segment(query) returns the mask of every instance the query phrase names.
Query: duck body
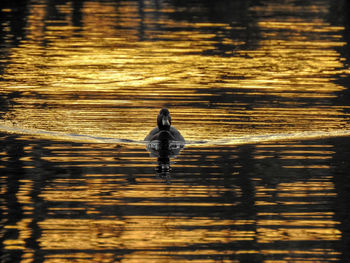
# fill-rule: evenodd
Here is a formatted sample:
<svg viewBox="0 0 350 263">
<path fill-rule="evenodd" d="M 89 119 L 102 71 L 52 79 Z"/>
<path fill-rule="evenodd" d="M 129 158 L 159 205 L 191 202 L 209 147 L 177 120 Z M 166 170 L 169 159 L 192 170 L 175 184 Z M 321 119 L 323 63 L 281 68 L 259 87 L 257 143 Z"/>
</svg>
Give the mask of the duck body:
<svg viewBox="0 0 350 263">
<path fill-rule="evenodd" d="M 163 108 L 159 113 L 157 120 L 157 125 L 144 139 L 147 143 L 147 149 L 152 157 L 157 157 L 158 161 L 158 165 L 156 168 L 156 172 L 159 177 L 163 179 L 168 183 L 170 182 L 170 169 L 171 171 L 170 162 L 170 158 L 175 158 L 185 146 L 185 139 L 181 134 L 175 127 L 171 126 L 171 117 L 168 109 Z"/>
<path fill-rule="evenodd" d="M 157 127 L 156 127 L 146 136 L 144 140 L 147 141 L 152 141 L 157 140 L 161 141 L 164 140 L 177 141 L 184 142 L 185 140 L 179 131 L 174 127 L 170 127 L 170 129 L 166 131 L 162 130 L 161 130 Z"/>
<path fill-rule="evenodd" d="M 181 134 L 175 127 L 171 126 L 171 117 L 168 109 L 163 108 L 160 112 L 157 118 L 157 124 L 158 126 L 156 127 L 146 136 L 144 140 L 149 142 L 154 140 L 161 141 L 174 141 L 185 142 L 184 138 Z"/>
</svg>

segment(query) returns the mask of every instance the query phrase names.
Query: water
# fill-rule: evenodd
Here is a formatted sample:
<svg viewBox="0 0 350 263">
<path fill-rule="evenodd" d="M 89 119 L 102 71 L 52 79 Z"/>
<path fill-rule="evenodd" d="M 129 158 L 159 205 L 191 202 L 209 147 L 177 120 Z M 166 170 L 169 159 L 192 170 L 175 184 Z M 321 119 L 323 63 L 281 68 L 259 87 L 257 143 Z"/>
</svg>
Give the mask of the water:
<svg viewBox="0 0 350 263">
<path fill-rule="evenodd" d="M 348 2 L 339 0 L 299 1 L 194 1 L 77 1 L 20 0 L 0 2 L 0 142 L 1 228 L 0 232 L 1 262 L 307 262 L 346 262 L 350 260 L 349 179 L 350 126 L 349 121 L 349 19 L 346 13 Z M 159 161 L 147 151 L 143 139 L 156 124 L 156 117 L 161 107 L 169 107 L 173 122 L 188 142 L 177 156 L 171 156 L 165 175 L 159 172 Z"/>
<path fill-rule="evenodd" d="M 237 146 L 187 146 L 173 162 L 170 181 L 160 178 L 155 173 L 155 159 L 149 156 L 143 145 L 131 144 L 119 144 L 77 143 L 27 138 L 3 134 L 1 146 L 4 151 L 1 156 L 2 185 L 6 194 L 2 206 L 5 216 L 3 233 L 3 262 L 146 262 L 219 262 L 223 261 L 256 262 L 297 262 L 301 261 L 328 262 L 348 258 L 347 249 L 349 242 L 348 230 L 349 186 L 345 171 L 349 168 L 348 159 L 350 141 L 347 137 L 312 141 L 289 141 Z"/>
</svg>

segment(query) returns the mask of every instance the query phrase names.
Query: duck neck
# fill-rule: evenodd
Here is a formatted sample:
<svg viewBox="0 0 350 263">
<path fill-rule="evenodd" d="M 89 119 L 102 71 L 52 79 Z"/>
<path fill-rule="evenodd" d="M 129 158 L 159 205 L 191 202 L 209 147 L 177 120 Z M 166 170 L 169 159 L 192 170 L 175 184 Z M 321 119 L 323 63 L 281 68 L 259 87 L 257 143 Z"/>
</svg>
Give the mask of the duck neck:
<svg viewBox="0 0 350 263">
<path fill-rule="evenodd" d="M 158 125 L 159 130 L 162 131 L 169 131 L 170 130 L 170 126 Z"/>
</svg>

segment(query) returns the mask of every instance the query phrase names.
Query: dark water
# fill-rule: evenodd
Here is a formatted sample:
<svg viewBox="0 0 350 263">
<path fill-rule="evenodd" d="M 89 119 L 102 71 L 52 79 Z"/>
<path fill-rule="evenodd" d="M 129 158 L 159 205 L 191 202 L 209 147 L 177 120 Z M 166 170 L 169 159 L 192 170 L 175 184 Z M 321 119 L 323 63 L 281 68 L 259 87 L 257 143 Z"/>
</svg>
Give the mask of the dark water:
<svg viewBox="0 0 350 263">
<path fill-rule="evenodd" d="M 350 138 L 339 138 L 310 141 L 290 141 L 237 146 L 190 146 L 183 151 L 172 165 L 171 179 L 167 181 L 156 176 L 154 158 L 150 158 L 143 146 L 127 144 L 106 144 L 74 143 L 33 139 L 1 134 L 1 178 L 3 197 L 2 262 L 216 262 L 330 262 L 349 259 L 349 177 L 347 173 L 349 169 Z"/>
<path fill-rule="evenodd" d="M 348 2 L 343 0 L 293 1 L 227 1 L 182 0 L 118 1 L 7 0 L 0 3 L 0 160 L 1 211 L 0 232 L 1 262 L 276 262 L 350 262 L 350 188 L 349 58 L 349 27 Z M 155 125 L 158 112 L 161 107 L 169 107 L 175 124 L 188 142 L 177 157 L 172 157 L 164 173 L 159 173 L 159 162 L 147 152 L 143 139 Z"/>
</svg>

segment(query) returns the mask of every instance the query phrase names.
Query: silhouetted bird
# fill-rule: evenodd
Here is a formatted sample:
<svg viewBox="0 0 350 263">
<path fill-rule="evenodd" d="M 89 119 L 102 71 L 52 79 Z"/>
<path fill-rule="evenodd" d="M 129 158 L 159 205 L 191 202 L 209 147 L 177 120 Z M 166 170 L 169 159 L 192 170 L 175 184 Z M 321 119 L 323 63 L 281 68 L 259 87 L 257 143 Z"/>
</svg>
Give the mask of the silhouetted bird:
<svg viewBox="0 0 350 263">
<path fill-rule="evenodd" d="M 170 162 L 170 158 L 174 157 L 179 154 L 185 145 L 185 140 L 178 130 L 175 127 L 171 126 L 171 117 L 168 109 L 163 108 L 160 112 L 157 118 L 157 127 L 152 130 L 146 137 L 144 140 L 148 142 L 147 145 L 147 149 L 150 153 L 151 156 L 158 158 L 158 165 L 156 168 L 157 175 L 161 178 L 166 180 L 167 183 L 170 183 L 170 169 L 171 171 Z"/>
<path fill-rule="evenodd" d="M 174 141 L 185 142 L 185 140 L 178 130 L 175 127 L 171 126 L 171 118 L 169 110 L 165 108 L 163 108 L 160 112 L 157 118 L 157 127 L 155 128 L 146 136 L 145 141 L 162 140 Z"/>
</svg>

